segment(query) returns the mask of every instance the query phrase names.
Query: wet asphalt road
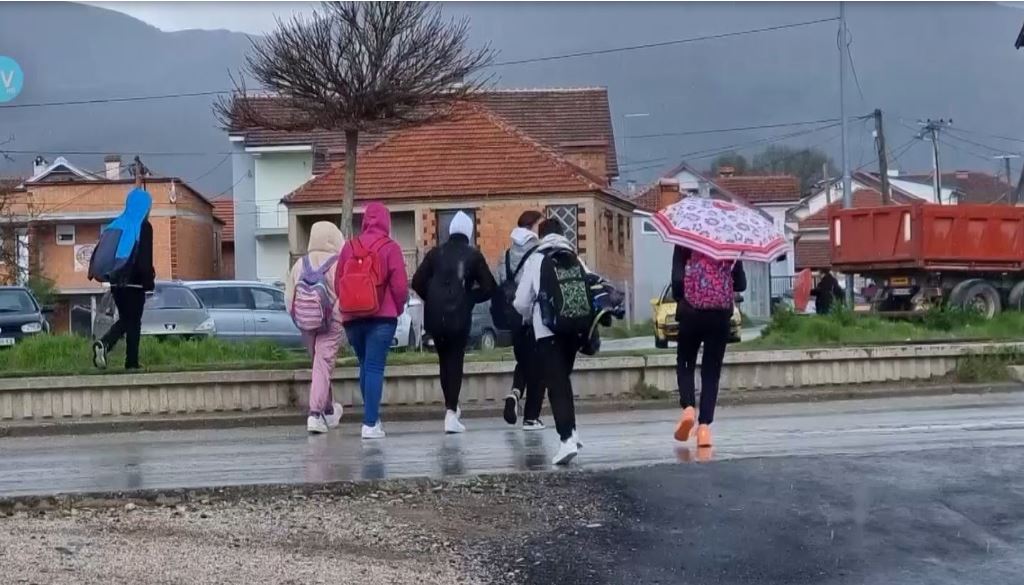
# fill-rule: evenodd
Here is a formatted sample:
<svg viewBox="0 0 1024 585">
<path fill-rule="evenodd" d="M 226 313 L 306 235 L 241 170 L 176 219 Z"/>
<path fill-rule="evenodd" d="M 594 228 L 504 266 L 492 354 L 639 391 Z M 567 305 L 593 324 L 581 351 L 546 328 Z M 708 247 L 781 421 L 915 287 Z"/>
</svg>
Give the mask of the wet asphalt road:
<svg viewBox="0 0 1024 585">
<path fill-rule="evenodd" d="M 285 427 L 222 430 L 146 432 L 99 435 L 0 439 L 0 496 L 279 483 L 298 483 L 425 476 L 446 477 L 493 472 L 547 470 L 558 441 L 553 429 L 530 433 L 512 429 L 497 419 L 468 419 L 465 435 L 442 435 L 442 422 L 384 424 L 389 434 L 386 440 L 361 442 L 355 422 L 345 418 L 339 433 L 308 437 L 303 428 Z M 700 461 L 848 454 L 873 455 L 936 449 L 953 450 L 1024 445 L 1024 393 L 733 407 L 719 409 L 714 450 L 699 452 L 671 441 L 677 411 L 637 411 L 580 416 L 579 427 L 584 447 L 573 466 L 588 469 L 606 469 L 660 463 L 677 463 L 676 473 L 687 473 Z"/>
<path fill-rule="evenodd" d="M 515 553 L 525 560 L 519 582 L 535 585 L 632 584 L 794 585 L 798 584 L 1001 585 L 1020 583 L 1024 568 L 1024 451 L 1017 447 L 973 447 L 963 440 L 948 449 L 880 453 L 868 456 L 810 456 L 735 460 L 702 465 L 662 465 L 601 473 L 591 488 L 620 501 L 621 521 L 527 542 Z"/>
</svg>

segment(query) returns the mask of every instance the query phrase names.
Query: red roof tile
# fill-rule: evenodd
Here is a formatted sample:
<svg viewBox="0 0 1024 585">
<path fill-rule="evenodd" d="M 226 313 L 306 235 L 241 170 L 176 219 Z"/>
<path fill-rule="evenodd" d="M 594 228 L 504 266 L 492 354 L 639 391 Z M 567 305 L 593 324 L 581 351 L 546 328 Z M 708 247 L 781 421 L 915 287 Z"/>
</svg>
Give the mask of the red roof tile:
<svg viewBox="0 0 1024 585">
<path fill-rule="evenodd" d="M 403 130 L 359 154 L 356 178 L 356 196 L 358 200 L 435 197 L 602 192 L 616 194 L 602 185 L 603 181 L 572 164 L 548 147 L 534 140 L 480 106 L 464 106 L 448 118 Z M 311 180 L 285 198 L 291 204 L 341 201 L 345 172 L 343 165 L 339 164 L 326 173 Z"/>
<path fill-rule="evenodd" d="M 828 241 L 798 239 L 794 246 L 794 262 L 796 270 L 802 270 L 806 268 L 815 269 L 819 269 L 831 266 L 831 249 Z"/>
<path fill-rule="evenodd" d="M 482 93 L 479 98 L 481 103 L 528 135 L 556 149 L 599 143 L 606 145 L 606 164 L 609 176 L 618 176 L 618 170 L 608 94 L 606 88 L 568 88 L 562 89 L 491 90 Z M 255 128 L 245 129 L 231 128 L 231 134 L 245 136 L 247 146 L 265 146 L 311 144 L 318 150 L 326 153 L 326 158 L 316 162 L 315 172 L 328 170 L 330 163 L 344 159 L 345 137 L 341 131 L 318 130 L 310 132 L 286 132 Z M 290 113 L 279 98 L 252 98 L 260 110 L 272 118 L 285 118 Z M 393 132 L 363 132 L 360 137 L 361 148 L 374 145 Z"/>
<path fill-rule="evenodd" d="M 800 183 L 797 177 L 786 175 L 777 175 L 773 176 L 744 176 L 722 177 L 712 179 L 716 184 L 753 204 L 785 202 L 798 202 L 801 198 Z"/>
<path fill-rule="evenodd" d="M 214 209 L 214 216 L 225 224 L 222 229 L 222 242 L 234 242 L 234 203 L 232 199 L 217 199 L 212 202 Z"/>
<path fill-rule="evenodd" d="M 842 205 L 842 200 L 834 202 L 799 222 L 799 229 L 828 228 L 829 209 L 839 209 Z M 878 207 L 882 205 L 881 192 L 874 190 L 860 189 L 853 192 L 853 208 Z M 894 190 L 892 194 L 893 202 L 900 205 L 921 204 L 921 200 L 908 196 Z"/>
</svg>

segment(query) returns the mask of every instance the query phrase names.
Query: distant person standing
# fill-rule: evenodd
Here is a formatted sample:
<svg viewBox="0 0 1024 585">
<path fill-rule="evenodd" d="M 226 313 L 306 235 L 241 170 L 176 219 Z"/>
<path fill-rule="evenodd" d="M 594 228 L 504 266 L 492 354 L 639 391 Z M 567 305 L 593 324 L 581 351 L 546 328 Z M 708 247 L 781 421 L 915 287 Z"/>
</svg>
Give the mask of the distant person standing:
<svg viewBox="0 0 1024 585">
<path fill-rule="evenodd" d="M 593 322 L 593 299 L 586 279 L 587 270 L 577 255 L 574 245 L 564 235 L 564 228 L 558 219 L 547 219 L 539 225 L 538 232 L 541 239 L 537 251 L 527 260 L 513 306 L 525 317 L 531 320 L 537 341 L 537 353 L 542 385 L 547 388 L 551 408 L 560 440 L 560 446 L 552 462 L 557 465 L 567 464 L 577 456 L 580 445 L 576 425 L 571 378 L 577 354 L 587 339 Z"/>
<path fill-rule="evenodd" d="M 474 227 L 472 219 L 460 210 L 450 222 L 448 241 L 430 250 L 412 278 L 412 287 L 424 302 L 424 328 L 433 340 L 439 358 L 440 382 L 444 396 L 446 411 L 444 429 L 445 433 L 461 433 L 465 431 L 459 406 L 465 354 L 471 329 L 473 307 L 492 298 L 496 284 L 483 255 L 471 245 Z"/>
<path fill-rule="evenodd" d="M 387 208 L 376 202 L 366 206 L 362 221 L 361 235 L 350 239 L 342 249 L 336 287 L 346 335 L 357 357 L 360 371 L 360 388 L 364 404 L 364 413 L 361 433 L 362 439 L 381 439 L 385 437 L 379 414 L 387 358 L 397 326 L 398 317 L 405 309 L 408 298 L 408 280 L 406 266 L 400 245 L 391 238 L 391 218 Z"/>
<path fill-rule="evenodd" d="M 713 422 L 723 362 L 730 333 L 730 324 L 736 292 L 743 292 L 746 288 L 746 276 L 741 262 L 715 260 L 703 254 L 676 245 L 673 255 L 671 283 L 674 297 L 677 302 L 677 319 L 679 326 L 677 357 L 677 380 L 683 412 L 674 434 L 676 440 L 686 442 L 697 422 L 697 447 L 712 447 L 710 426 Z M 700 411 L 698 419 L 695 411 L 696 401 L 695 377 L 697 356 L 702 346 Z"/>
<path fill-rule="evenodd" d="M 498 287 L 492 306 L 492 315 L 496 309 L 508 313 L 500 316 L 502 320 L 508 321 L 507 325 L 512 334 L 513 349 L 516 361 L 512 387 L 505 399 L 503 418 L 509 425 L 517 422 L 520 405 L 525 396 L 525 405 L 523 409 L 523 430 L 541 430 L 545 428 L 539 417 L 543 402 L 543 388 L 540 384 L 540 373 L 536 355 L 536 342 L 531 319 L 525 319 L 512 307 L 516 290 L 521 280 L 525 263 L 536 250 L 540 241 L 534 230 L 543 217 L 539 211 L 531 210 L 522 213 L 518 219 L 517 226 L 511 233 L 511 246 L 501 257 L 496 272 Z"/>
<path fill-rule="evenodd" d="M 152 205 L 152 199 L 148 192 L 136 187 L 127 195 L 124 211 L 104 229 L 90 265 L 90 277 L 109 283 L 119 318 L 103 337 L 93 343 L 93 363 L 98 368 L 105 368 L 107 364 L 107 355 L 121 338 L 125 338 L 126 347 L 125 370 L 136 370 L 140 368 L 139 353 L 142 320 L 147 293 L 155 289 L 155 269 L 153 265 L 153 230 L 148 218 Z M 100 269 L 97 264 L 115 265 L 114 270 Z M 100 276 L 97 271 L 105 273 Z"/>
<path fill-rule="evenodd" d="M 826 315 L 830 313 L 834 304 L 838 300 L 841 304 L 844 297 L 844 291 L 840 285 L 838 280 L 831 272 L 829 268 L 826 268 L 821 271 L 820 279 L 816 287 L 811 291 L 811 295 L 815 297 L 815 310 L 818 315 Z"/>
<path fill-rule="evenodd" d="M 286 281 L 286 306 L 294 322 L 301 332 L 312 361 L 312 372 L 309 394 L 309 410 L 306 429 L 311 433 L 326 433 L 328 429 L 338 427 L 342 414 L 342 406 L 333 400 L 331 392 L 331 379 L 344 331 L 335 288 L 337 265 L 344 239 L 338 226 L 330 222 L 322 221 L 314 224 L 311 229 L 307 254 L 294 264 Z"/>
</svg>

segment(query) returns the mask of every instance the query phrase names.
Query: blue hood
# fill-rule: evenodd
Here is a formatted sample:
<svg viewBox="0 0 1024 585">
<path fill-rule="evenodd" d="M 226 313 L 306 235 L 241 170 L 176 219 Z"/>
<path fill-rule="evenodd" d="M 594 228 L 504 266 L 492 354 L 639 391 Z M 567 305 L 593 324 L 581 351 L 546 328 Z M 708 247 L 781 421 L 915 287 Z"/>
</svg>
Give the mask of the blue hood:
<svg viewBox="0 0 1024 585">
<path fill-rule="evenodd" d="M 135 188 L 127 194 L 124 211 L 103 230 L 116 229 L 121 230 L 122 234 L 116 250 L 115 258 L 120 260 L 129 258 L 138 242 L 142 225 L 150 211 L 152 206 L 152 197 L 148 192 L 140 188 Z"/>
</svg>

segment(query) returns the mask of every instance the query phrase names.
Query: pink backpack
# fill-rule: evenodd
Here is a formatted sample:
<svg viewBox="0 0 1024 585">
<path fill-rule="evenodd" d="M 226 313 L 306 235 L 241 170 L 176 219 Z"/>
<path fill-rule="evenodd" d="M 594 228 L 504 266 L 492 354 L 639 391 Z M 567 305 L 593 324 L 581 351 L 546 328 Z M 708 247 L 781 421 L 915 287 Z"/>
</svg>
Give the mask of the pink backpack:
<svg viewBox="0 0 1024 585">
<path fill-rule="evenodd" d="M 683 283 L 685 298 L 690 305 L 697 309 L 706 310 L 715 310 L 732 309 L 734 300 L 734 283 L 732 273 L 733 261 L 718 261 L 698 252 L 694 251 L 687 263 Z"/>
<path fill-rule="evenodd" d="M 296 284 L 290 313 L 294 323 L 301 332 L 316 333 L 324 331 L 329 327 L 333 312 L 332 302 L 327 283 L 326 274 L 338 259 L 337 255 L 331 256 L 319 268 L 313 269 L 308 255 L 302 258 L 303 265 L 302 272 Z"/>
</svg>

